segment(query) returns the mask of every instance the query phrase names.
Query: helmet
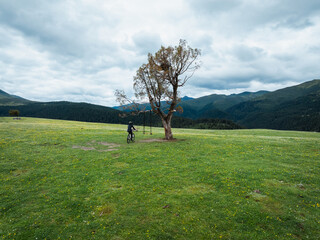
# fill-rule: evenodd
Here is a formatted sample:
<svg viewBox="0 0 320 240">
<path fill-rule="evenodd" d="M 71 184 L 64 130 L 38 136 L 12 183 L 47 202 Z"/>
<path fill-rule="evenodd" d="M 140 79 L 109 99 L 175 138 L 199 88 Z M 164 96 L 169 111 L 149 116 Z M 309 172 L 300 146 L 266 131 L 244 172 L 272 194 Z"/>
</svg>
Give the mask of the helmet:
<svg viewBox="0 0 320 240">
<path fill-rule="evenodd" d="M 132 121 L 129 121 L 129 124 L 132 124 Z"/>
</svg>

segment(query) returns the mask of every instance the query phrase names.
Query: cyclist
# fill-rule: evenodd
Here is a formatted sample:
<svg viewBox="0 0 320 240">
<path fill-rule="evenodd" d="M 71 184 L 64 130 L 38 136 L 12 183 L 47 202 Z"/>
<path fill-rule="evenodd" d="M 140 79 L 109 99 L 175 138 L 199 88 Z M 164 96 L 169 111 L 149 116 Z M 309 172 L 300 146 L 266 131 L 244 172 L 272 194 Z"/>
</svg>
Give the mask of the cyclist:
<svg viewBox="0 0 320 240">
<path fill-rule="evenodd" d="M 132 134 L 132 129 L 136 130 L 134 126 L 133 125 L 132 121 L 129 121 L 127 132 L 130 134 L 131 138 L 132 141 L 132 136 L 133 132 Z"/>
</svg>

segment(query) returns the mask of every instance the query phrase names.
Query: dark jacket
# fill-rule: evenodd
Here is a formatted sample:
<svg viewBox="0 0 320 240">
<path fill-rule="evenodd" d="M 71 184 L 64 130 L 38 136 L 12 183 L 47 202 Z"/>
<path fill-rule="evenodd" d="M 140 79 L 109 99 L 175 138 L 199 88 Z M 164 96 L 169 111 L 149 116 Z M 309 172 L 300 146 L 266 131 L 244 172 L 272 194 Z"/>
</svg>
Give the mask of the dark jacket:
<svg viewBox="0 0 320 240">
<path fill-rule="evenodd" d="M 131 122 L 128 126 L 127 132 L 132 132 L 132 129 L 136 130 Z"/>
</svg>

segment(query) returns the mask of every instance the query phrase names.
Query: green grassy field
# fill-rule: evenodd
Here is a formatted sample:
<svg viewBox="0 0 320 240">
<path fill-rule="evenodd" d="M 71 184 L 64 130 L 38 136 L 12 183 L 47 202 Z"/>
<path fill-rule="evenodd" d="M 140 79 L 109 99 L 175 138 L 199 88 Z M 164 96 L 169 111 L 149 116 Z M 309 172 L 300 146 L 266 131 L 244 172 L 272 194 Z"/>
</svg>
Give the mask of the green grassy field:
<svg viewBox="0 0 320 240">
<path fill-rule="evenodd" d="M 136 133 L 136 143 L 126 144 L 126 126 L 28 118 L 17 120 L 10 118 L 0 118 L 0 237 L 4 239 L 320 239 L 320 133 L 264 130 L 238 130 L 220 131 L 173 129 L 177 141 L 167 142 L 159 141 L 163 136 L 163 129 L 153 128 L 153 136 Z"/>
</svg>

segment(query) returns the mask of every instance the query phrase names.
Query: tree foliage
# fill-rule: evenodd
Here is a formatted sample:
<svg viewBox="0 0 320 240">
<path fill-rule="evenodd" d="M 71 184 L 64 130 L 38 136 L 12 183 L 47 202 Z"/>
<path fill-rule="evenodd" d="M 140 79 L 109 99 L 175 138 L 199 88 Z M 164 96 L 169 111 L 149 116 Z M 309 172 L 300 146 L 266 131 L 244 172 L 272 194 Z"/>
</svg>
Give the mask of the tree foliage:
<svg viewBox="0 0 320 240">
<path fill-rule="evenodd" d="M 187 45 L 186 40 L 180 40 L 179 45 L 174 47 L 161 47 L 160 50 L 153 55 L 149 53 L 148 56 L 148 62 L 144 64 L 138 69 L 134 78 L 134 85 L 135 95 L 138 99 L 143 100 L 148 99 L 153 112 L 157 114 L 161 119 L 165 132 L 166 139 L 172 139 L 173 137 L 171 129 L 171 120 L 179 102 L 178 88 L 183 87 L 186 83 L 193 75 L 194 73 L 200 66 L 199 62 L 197 60 L 201 53 L 199 49 L 194 49 Z M 166 102 L 166 109 L 163 108 L 163 102 Z"/>
<path fill-rule="evenodd" d="M 13 109 L 9 110 L 9 115 L 15 117 L 19 117 L 20 113 L 20 111 L 15 109 L 16 110 L 11 110 Z"/>
</svg>

